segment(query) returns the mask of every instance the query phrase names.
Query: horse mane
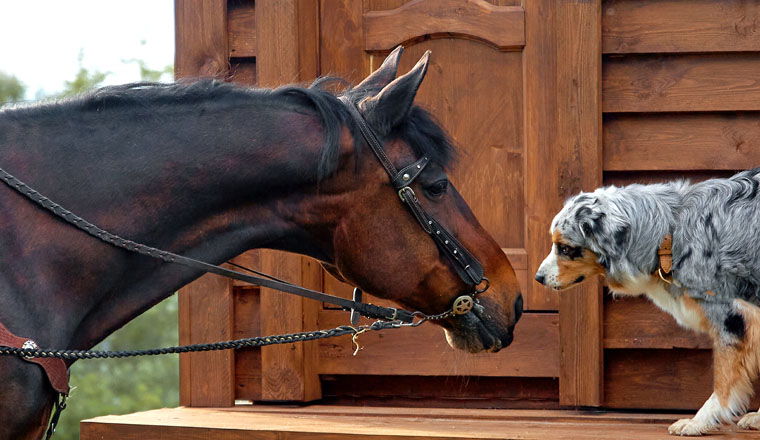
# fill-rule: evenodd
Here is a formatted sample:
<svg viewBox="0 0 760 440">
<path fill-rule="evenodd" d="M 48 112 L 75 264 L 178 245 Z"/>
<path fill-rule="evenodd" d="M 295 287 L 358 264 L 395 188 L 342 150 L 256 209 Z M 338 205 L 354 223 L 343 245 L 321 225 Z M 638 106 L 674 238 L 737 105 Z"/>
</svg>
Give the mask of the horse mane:
<svg viewBox="0 0 760 440">
<path fill-rule="evenodd" d="M 324 77 L 316 80 L 311 86 L 287 85 L 272 89 L 252 88 L 212 79 L 202 79 L 169 83 L 140 82 L 102 87 L 81 95 L 38 103 L 10 106 L 3 109 L 4 115 L 61 114 L 66 115 L 74 111 L 85 112 L 128 107 L 149 108 L 157 106 L 204 105 L 209 103 L 242 105 L 253 102 L 272 106 L 286 104 L 296 109 L 305 108 L 315 111 L 322 121 L 325 137 L 325 142 L 318 170 L 318 176 L 320 180 L 332 174 L 338 167 L 340 133 L 343 126 L 347 126 L 353 136 L 358 158 L 363 142 L 360 131 L 342 99 L 355 104 L 378 90 L 356 90 L 349 87 L 337 94 L 325 89 L 324 84 L 336 82 L 347 84 L 343 79 L 332 77 Z M 418 156 L 425 156 L 445 169 L 456 159 L 456 152 L 449 138 L 430 113 L 414 105 L 405 119 L 384 136 L 380 131 L 378 135 L 387 139 L 400 138 L 410 145 Z"/>
</svg>

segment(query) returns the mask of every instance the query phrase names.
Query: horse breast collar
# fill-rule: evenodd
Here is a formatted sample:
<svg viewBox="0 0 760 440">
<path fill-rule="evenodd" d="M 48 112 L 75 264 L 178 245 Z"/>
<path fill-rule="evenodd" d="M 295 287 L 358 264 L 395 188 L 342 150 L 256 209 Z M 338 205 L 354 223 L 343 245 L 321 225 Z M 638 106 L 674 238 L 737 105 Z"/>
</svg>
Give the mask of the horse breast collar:
<svg viewBox="0 0 760 440">
<path fill-rule="evenodd" d="M 49 358 L 41 358 L 23 357 L 22 359 L 32 363 L 36 363 L 42 367 L 46 374 L 52 387 L 58 392 L 65 395 L 69 394 L 68 373 L 68 369 L 63 359 Z M 15 335 L 4 325 L 0 321 L 0 347 L 30 348 L 35 349 L 39 348 L 33 340 Z"/>
</svg>

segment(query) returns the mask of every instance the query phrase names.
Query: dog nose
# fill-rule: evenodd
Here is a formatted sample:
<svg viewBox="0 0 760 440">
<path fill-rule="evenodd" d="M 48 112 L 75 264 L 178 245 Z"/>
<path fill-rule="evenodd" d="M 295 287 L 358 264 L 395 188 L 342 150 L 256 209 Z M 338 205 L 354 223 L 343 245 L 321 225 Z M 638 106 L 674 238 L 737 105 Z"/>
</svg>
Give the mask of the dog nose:
<svg viewBox="0 0 760 440">
<path fill-rule="evenodd" d="M 545 278 L 543 275 L 537 274 L 536 273 L 535 280 L 537 281 L 541 284 L 543 285 L 545 280 Z"/>
<path fill-rule="evenodd" d="M 521 294 L 518 294 L 514 305 L 515 317 L 514 322 L 516 323 L 520 318 L 523 312 L 523 298 Z"/>
</svg>

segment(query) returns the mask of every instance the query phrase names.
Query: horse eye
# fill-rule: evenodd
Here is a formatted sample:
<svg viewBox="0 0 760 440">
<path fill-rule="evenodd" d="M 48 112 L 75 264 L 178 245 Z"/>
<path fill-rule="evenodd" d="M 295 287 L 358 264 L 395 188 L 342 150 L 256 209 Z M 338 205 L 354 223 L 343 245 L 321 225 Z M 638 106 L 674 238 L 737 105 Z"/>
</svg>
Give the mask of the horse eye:
<svg viewBox="0 0 760 440">
<path fill-rule="evenodd" d="M 429 196 L 434 197 L 439 197 L 443 196 L 446 192 L 448 184 L 448 180 L 441 180 L 425 188 L 425 190 Z"/>
</svg>

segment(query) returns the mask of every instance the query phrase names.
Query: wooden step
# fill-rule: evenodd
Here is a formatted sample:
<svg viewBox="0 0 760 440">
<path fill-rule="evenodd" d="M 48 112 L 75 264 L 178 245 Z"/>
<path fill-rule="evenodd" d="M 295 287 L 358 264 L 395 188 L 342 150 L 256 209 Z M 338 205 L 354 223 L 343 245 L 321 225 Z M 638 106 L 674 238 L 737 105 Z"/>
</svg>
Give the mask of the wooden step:
<svg viewBox="0 0 760 440">
<path fill-rule="evenodd" d="M 500 410 L 323 406 L 317 405 L 298 407 L 275 405 L 255 405 L 230 408 L 189 408 L 185 407 L 155 410 L 120 416 L 105 416 L 81 421 L 81 440 L 105 439 L 144 440 L 155 438 L 184 440 L 212 438 L 225 440 L 238 439 L 280 439 L 295 440 L 319 438 L 328 440 L 387 439 L 421 440 L 426 439 L 598 439 L 673 439 L 667 433 L 668 424 L 686 415 L 560 410 Z M 740 430 L 734 426 L 723 428 L 722 432 L 738 439 L 758 438 L 758 433 Z"/>
</svg>

